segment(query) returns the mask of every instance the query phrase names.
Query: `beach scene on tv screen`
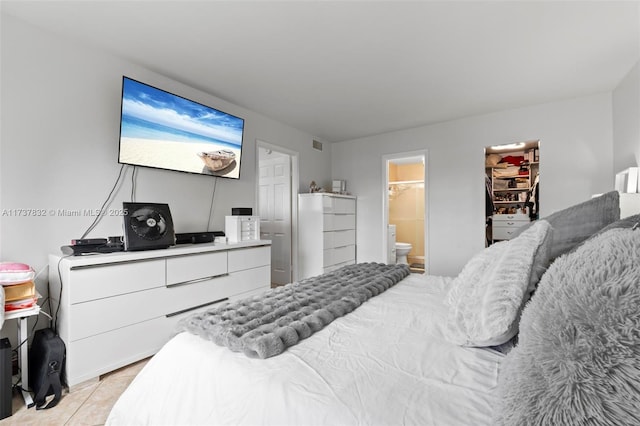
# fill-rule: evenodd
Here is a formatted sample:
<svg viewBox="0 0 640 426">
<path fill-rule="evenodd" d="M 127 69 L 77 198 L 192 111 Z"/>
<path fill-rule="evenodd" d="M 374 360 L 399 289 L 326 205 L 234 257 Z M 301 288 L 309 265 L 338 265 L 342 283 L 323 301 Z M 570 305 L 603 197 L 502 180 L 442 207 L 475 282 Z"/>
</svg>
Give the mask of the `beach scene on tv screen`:
<svg viewBox="0 0 640 426">
<path fill-rule="evenodd" d="M 123 78 L 123 90 L 119 161 L 122 163 L 234 178 L 239 178 L 242 137 L 244 121 L 242 119 L 130 79 Z"/>
</svg>

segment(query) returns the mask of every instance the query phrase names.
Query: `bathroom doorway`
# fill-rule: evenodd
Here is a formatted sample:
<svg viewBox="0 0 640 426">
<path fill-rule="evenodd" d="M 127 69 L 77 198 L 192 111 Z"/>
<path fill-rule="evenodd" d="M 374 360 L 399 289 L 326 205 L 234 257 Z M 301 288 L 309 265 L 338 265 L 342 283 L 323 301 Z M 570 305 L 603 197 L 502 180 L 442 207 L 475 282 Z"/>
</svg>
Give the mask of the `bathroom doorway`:
<svg viewBox="0 0 640 426">
<path fill-rule="evenodd" d="M 388 155 L 383 157 L 383 173 L 385 177 L 383 217 L 384 228 L 383 233 L 383 242 L 385 253 L 385 259 L 387 263 L 404 263 L 408 264 L 412 272 L 423 273 L 428 270 L 427 241 L 427 201 L 426 182 L 427 170 L 426 163 L 427 155 L 426 151 L 411 152 Z"/>
</svg>

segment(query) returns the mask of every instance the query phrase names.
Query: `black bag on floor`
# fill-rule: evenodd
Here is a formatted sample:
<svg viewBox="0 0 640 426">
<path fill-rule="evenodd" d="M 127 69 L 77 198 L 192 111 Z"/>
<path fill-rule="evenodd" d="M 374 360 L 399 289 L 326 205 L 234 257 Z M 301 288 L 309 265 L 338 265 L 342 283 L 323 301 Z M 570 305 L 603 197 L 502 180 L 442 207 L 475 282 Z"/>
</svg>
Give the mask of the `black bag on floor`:
<svg viewBox="0 0 640 426">
<path fill-rule="evenodd" d="M 46 409 L 54 407 L 59 402 L 62 392 L 63 370 L 65 362 L 65 346 L 63 341 L 51 328 L 37 330 L 34 334 L 32 345 L 29 351 L 29 385 L 35 394 L 34 399 L 36 405 L 36 409 Z M 45 406 L 45 398 L 49 395 L 54 395 L 54 398 Z"/>
</svg>

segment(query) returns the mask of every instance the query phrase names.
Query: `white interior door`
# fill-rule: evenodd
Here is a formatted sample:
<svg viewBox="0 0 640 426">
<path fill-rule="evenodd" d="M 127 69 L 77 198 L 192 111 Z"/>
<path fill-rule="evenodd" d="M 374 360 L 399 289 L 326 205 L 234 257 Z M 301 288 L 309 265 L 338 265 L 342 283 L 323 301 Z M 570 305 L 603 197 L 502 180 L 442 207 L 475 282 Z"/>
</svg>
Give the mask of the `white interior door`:
<svg viewBox="0 0 640 426">
<path fill-rule="evenodd" d="M 292 282 L 291 254 L 292 250 L 291 219 L 291 160 L 289 155 L 269 150 L 259 159 L 259 190 L 258 205 L 260 220 L 260 230 L 262 239 L 272 240 L 271 253 L 271 284 L 282 285 Z"/>
</svg>

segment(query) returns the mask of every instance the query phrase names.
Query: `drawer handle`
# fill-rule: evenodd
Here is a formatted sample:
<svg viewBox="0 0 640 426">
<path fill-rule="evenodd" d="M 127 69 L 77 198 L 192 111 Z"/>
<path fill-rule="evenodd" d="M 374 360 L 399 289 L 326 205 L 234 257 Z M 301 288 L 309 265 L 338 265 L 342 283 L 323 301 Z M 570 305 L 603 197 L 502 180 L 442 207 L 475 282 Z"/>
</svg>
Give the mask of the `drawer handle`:
<svg viewBox="0 0 640 426">
<path fill-rule="evenodd" d="M 229 299 L 230 298 L 226 297 L 221 299 L 206 303 L 192 307 L 188 308 L 168 314 L 165 316 L 168 318 L 188 312 L 193 310 L 223 302 L 229 300 Z"/>
<path fill-rule="evenodd" d="M 224 274 L 215 275 L 207 277 L 199 278 L 187 281 L 169 284 L 166 284 L 166 287 L 173 287 L 193 284 L 217 278 L 224 277 L 230 275 L 227 273 L 222 273 Z"/>
<path fill-rule="evenodd" d="M 353 245 L 354 244 L 346 244 L 348 245 L 336 246 L 338 247 L 333 247 L 333 249 L 344 249 L 349 247 Z"/>
</svg>

